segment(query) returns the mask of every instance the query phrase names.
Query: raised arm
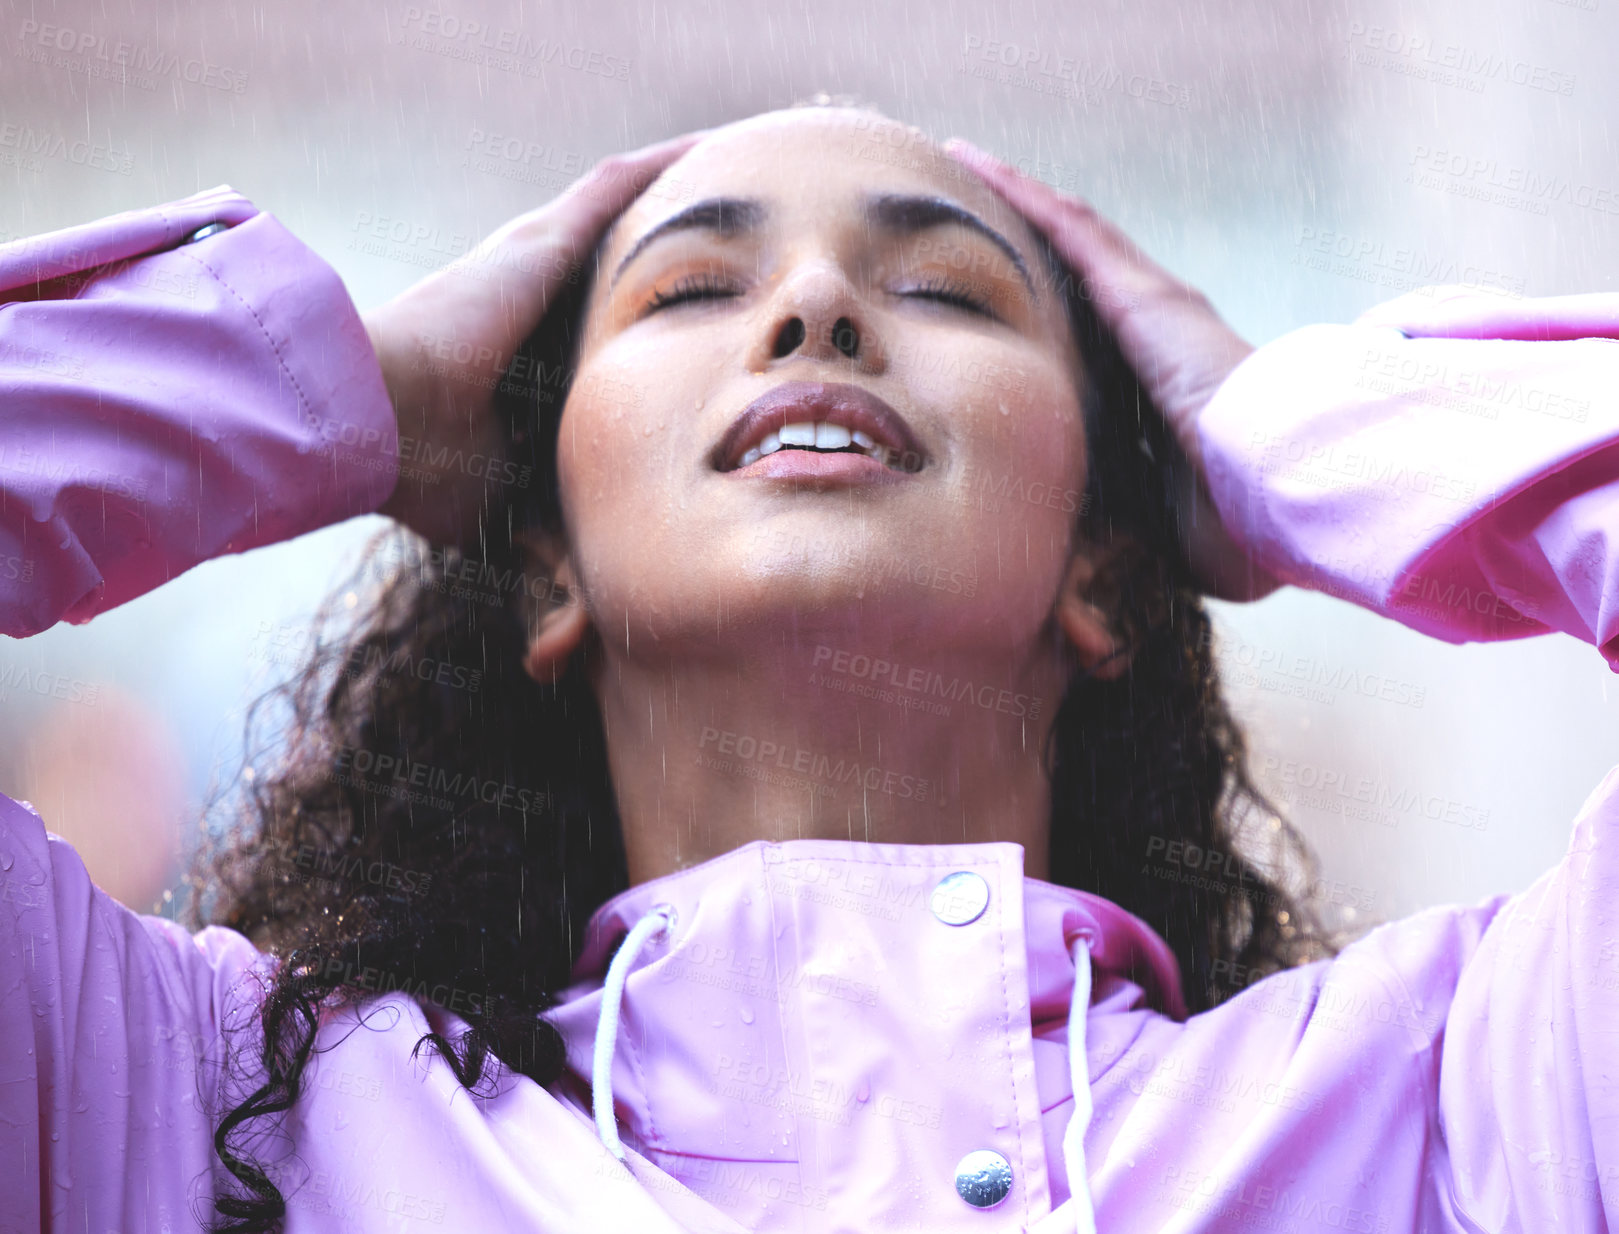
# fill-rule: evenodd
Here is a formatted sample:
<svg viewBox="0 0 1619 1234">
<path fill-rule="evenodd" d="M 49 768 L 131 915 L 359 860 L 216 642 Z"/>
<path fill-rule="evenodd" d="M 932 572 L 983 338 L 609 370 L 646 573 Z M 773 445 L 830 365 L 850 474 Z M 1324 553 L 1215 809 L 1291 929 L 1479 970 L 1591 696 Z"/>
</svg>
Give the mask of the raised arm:
<svg viewBox="0 0 1619 1234">
<path fill-rule="evenodd" d="M 229 188 L 0 246 L 0 633 L 22 637 L 63 621 L 85 622 L 211 557 L 271 543 L 376 509 L 440 544 L 476 543 L 480 518 L 501 501 L 503 434 L 492 413 L 493 391 L 506 366 L 615 217 L 697 138 L 690 135 L 605 160 L 551 203 L 513 219 L 464 256 L 361 318 L 334 270 L 271 218 Z M 411 469 L 397 484 L 402 454 Z"/>
<path fill-rule="evenodd" d="M 20 638 L 65 620 L 81 622 L 141 594 L 210 557 L 275 542 L 378 507 L 395 486 L 398 432 L 381 373 L 358 314 L 334 271 L 272 218 L 226 187 L 188 199 L 5 245 L 0 254 L 0 632 Z M 193 243 L 188 238 L 215 223 L 223 228 Z"/>
<path fill-rule="evenodd" d="M 1226 379 L 1199 419 L 1206 477 L 1226 523 L 1268 568 L 1284 579 L 1350 599 L 1447 641 L 1497 640 L 1562 630 L 1598 647 L 1614 671 L 1619 671 L 1619 339 L 1619 294 L 1512 300 L 1440 288 L 1381 305 L 1352 326 L 1308 326 L 1261 347 Z"/>
<path fill-rule="evenodd" d="M 1085 282 L 1091 301 L 1196 470 L 1199 485 L 1183 533 L 1183 550 L 1206 591 L 1225 599 L 1251 601 L 1288 582 L 1344 597 L 1449 642 L 1523 637 L 1560 629 L 1597 645 L 1619 670 L 1619 294 L 1512 300 L 1449 288 L 1428 288 L 1378 307 L 1352 326 L 1307 326 L 1255 350 L 1226 325 L 1201 293 L 1166 272 L 1097 212 L 958 140 L 949 147 L 1042 231 Z"/>
</svg>

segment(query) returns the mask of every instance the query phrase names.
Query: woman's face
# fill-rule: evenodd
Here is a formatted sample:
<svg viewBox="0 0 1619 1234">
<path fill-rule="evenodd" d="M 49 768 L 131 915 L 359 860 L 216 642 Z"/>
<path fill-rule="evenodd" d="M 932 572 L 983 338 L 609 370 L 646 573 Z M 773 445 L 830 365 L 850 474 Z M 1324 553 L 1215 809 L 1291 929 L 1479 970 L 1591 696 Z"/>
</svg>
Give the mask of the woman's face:
<svg viewBox="0 0 1619 1234">
<path fill-rule="evenodd" d="M 618 222 L 606 240 L 588 307 L 577 372 L 561 421 L 558 462 L 569 549 L 588 606 L 610 649 L 638 630 L 640 653 L 689 656 L 697 644 L 736 648 L 749 632 L 845 632 L 872 640 L 916 639 L 913 649 L 1008 647 L 1032 639 L 1048 619 L 1071 551 L 1085 463 L 1077 355 L 1061 299 L 1045 276 L 1031 229 L 987 188 L 914 131 L 864 112 L 812 108 L 763 116 L 717 131 L 682 157 Z"/>
</svg>

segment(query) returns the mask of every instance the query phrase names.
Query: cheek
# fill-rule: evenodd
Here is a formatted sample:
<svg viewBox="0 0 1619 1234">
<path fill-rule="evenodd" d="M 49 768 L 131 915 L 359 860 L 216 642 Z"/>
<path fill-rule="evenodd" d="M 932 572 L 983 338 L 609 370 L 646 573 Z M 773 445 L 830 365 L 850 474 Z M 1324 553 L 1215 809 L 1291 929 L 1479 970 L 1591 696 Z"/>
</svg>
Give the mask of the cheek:
<svg viewBox="0 0 1619 1234">
<path fill-rule="evenodd" d="M 1073 385 L 1064 372 L 1042 359 L 963 356 L 958 364 L 947 397 L 956 421 L 944 474 L 953 496 L 984 515 L 994 515 L 998 528 L 1029 535 L 1066 537 L 1083 504 L 1085 458 L 1083 419 Z"/>
<path fill-rule="evenodd" d="M 650 545 L 647 527 L 660 525 L 655 514 L 677 500 L 692 443 L 679 435 L 691 422 L 690 410 L 700 394 L 690 392 L 688 370 L 657 355 L 645 355 L 633 349 L 609 348 L 581 363 L 569 393 L 559 428 L 557 460 L 562 507 L 567 524 L 584 560 L 612 560 L 639 545 Z"/>
<path fill-rule="evenodd" d="M 735 370 L 733 337 L 719 325 L 690 330 L 618 335 L 582 358 L 563 414 L 558 466 L 571 466 L 580 482 L 594 476 L 601 494 L 622 490 L 626 500 L 657 501 L 674 482 L 690 482 L 690 470 L 711 443 L 692 435 L 713 419 L 703 413 L 712 400 L 717 375 Z M 564 495 L 568 492 L 568 474 L 563 473 Z"/>
</svg>

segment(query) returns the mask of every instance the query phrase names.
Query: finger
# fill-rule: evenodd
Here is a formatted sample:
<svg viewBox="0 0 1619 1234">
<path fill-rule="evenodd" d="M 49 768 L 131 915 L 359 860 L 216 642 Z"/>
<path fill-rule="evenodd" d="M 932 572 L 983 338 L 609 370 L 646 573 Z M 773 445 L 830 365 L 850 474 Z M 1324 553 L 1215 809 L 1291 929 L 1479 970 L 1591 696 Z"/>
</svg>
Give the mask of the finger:
<svg viewBox="0 0 1619 1234">
<path fill-rule="evenodd" d="M 1082 200 L 1062 193 L 995 158 L 964 139 L 953 138 L 944 145 L 946 152 L 982 177 L 991 188 L 1048 238 L 1061 258 L 1085 279 L 1102 319 L 1116 328 L 1125 316 L 1146 301 L 1181 296 L 1195 298 L 1197 293 L 1152 260 L 1119 228 Z"/>
<path fill-rule="evenodd" d="M 573 276 L 577 266 L 593 250 L 610 224 L 667 169 L 705 135 L 699 131 L 602 160 L 554 200 L 506 223 L 469 252 L 444 268 L 431 293 L 444 297 L 443 305 L 468 304 L 465 326 L 482 331 L 503 363 L 542 319 L 558 289 Z M 498 324 L 487 320 L 485 314 L 498 313 Z M 492 286 L 498 293 L 493 301 L 486 293 Z"/>
<path fill-rule="evenodd" d="M 572 261 L 594 246 L 611 222 L 685 152 L 702 139 L 703 132 L 686 134 L 639 150 L 604 158 L 551 202 L 514 219 L 491 235 L 484 245 L 519 245 L 534 250 L 567 250 L 565 255 Z"/>
<path fill-rule="evenodd" d="M 577 215 L 570 215 L 581 229 L 598 234 L 638 196 L 656 181 L 661 174 L 707 134 L 708 130 L 700 130 L 603 160 L 570 186 L 550 207 L 564 212 L 577 211 Z"/>
</svg>

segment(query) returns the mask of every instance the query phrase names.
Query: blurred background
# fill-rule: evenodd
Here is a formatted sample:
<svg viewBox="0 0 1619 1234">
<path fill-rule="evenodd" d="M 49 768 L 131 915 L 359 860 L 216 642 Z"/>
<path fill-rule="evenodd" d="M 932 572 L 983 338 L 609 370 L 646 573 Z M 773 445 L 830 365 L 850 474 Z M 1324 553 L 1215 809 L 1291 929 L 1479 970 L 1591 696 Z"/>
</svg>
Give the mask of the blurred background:
<svg viewBox="0 0 1619 1234">
<path fill-rule="evenodd" d="M 853 95 L 937 137 L 963 134 L 1048 182 L 1087 196 L 1165 264 L 1199 286 L 1256 345 L 1311 321 L 1346 321 L 1373 304 L 1428 283 L 1464 283 L 1509 296 L 1613 290 L 1619 269 L 1618 0 L 1373 0 L 1270 6 L 1233 0 L 889 5 L 850 2 L 574 5 L 449 0 L 416 4 L 5 3 L 0 14 L 0 241 L 230 184 L 279 218 L 337 267 L 361 309 L 381 302 L 509 217 L 548 199 L 599 156 L 826 93 Z M 1318 850 L 1326 906 L 1349 926 L 1525 887 L 1563 855 L 1573 815 L 1619 753 L 1619 684 L 1593 649 L 1562 635 L 1489 646 L 1449 647 L 1329 597 L 1287 589 L 1254 606 L 1215 605 L 1219 657 L 1250 738 L 1257 778 Z M 204 799 L 239 772 L 245 706 L 297 664 L 311 616 L 384 520 L 372 517 L 202 568 L 92 623 L 0 645 L 0 790 L 34 803 L 52 829 L 74 840 L 98 883 L 138 910 L 174 913 Z M 1396 685 L 1384 695 L 1330 685 L 1370 676 Z"/>
</svg>

